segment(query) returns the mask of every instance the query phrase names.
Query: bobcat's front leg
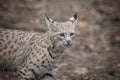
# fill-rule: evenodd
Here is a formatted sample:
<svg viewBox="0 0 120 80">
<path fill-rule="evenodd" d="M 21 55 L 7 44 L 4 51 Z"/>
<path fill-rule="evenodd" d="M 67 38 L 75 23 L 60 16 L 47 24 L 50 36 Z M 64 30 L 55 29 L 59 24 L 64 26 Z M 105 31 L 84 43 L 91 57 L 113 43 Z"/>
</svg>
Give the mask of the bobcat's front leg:
<svg viewBox="0 0 120 80">
<path fill-rule="evenodd" d="M 18 80 L 36 80 L 36 79 L 35 75 L 34 70 L 26 68 L 25 66 L 19 66 L 17 70 Z"/>
</svg>

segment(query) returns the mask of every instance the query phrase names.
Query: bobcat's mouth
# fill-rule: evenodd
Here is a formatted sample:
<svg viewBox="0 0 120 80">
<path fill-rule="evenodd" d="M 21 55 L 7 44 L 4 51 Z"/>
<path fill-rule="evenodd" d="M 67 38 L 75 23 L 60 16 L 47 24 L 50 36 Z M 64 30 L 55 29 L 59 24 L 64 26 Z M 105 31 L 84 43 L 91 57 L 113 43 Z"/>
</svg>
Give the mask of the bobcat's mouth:
<svg viewBox="0 0 120 80">
<path fill-rule="evenodd" d="M 73 45 L 71 43 L 62 44 L 66 47 L 71 47 Z"/>
</svg>

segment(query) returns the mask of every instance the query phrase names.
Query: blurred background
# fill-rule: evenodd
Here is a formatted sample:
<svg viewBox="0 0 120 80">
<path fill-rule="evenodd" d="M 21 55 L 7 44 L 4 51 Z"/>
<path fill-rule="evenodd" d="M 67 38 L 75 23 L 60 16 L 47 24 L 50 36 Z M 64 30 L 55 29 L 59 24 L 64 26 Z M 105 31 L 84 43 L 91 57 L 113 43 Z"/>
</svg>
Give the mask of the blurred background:
<svg viewBox="0 0 120 80">
<path fill-rule="evenodd" d="M 77 36 L 74 44 L 71 48 L 66 50 L 65 53 L 64 57 L 62 59 L 62 63 L 58 72 L 56 76 L 58 80 L 120 80 L 120 0 L 0 0 L 0 27 L 10 29 L 24 30 L 36 32 L 45 32 L 47 29 L 46 24 L 44 18 L 44 14 L 46 14 L 51 18 L 55 20 L 65 20 L 69 18 L 75 14 L 73 13 L 77 13 L 79 18 L 76 31 L 76 36 Z M 17 80 L 16 75 L 15 73 L 0 73 L 0 80 Z"/>
</svg>

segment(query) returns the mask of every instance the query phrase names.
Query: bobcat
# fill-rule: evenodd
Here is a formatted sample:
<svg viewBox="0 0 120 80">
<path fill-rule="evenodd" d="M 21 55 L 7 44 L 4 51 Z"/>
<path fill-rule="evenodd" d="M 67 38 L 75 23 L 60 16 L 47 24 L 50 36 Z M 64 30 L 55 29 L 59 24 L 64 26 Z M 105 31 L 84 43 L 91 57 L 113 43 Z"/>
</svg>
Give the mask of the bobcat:
<svg viewBox="0 0 120 80">
<path fill-rule="evenodd" d="M 68 20 L 69 21 L 61 22 L 57 22 L 46 16 L 45 17 L 46 22 L 49 30 L 45 33 L 30 32 L 24 31 L 15 30 L 11 30 L 0 28 L 0 71 L 3 72 L 12 72 L 16 71 L 18 76 L 18 79 L 21 80 L 55 80 L 54 76 L 57 68 L 59 67 L 60 60 L 62 56 L 64 51 L 66 48 L 71 46 L 75 37 L 75 27 L 77 23 L 77 16 L 75 13 L 75 15 Z"/>
</svg>

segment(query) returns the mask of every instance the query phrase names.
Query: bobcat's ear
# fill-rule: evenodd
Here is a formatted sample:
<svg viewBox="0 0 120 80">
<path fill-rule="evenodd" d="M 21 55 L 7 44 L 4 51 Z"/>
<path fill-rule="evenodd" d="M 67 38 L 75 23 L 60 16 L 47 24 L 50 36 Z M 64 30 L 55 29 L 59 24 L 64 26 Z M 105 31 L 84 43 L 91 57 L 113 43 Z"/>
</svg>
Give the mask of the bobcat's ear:
<svg viewBox="0 0 120 80">
<path fill-rule="evenodd" d="M 78 20 L 77 14 L 75 12 L 74 16 L 69 19 L 69 20 L 73 22 L 73 27 L 75 28 L 76 25 Z"/>
<path fill-rule="evenodd" d="M 75 12 L 74 16 L 69 19 L 69 20 L 73 22 L 77 22 L 78 18 L 76 13 Z"/>
<path fill-rule="evenodd" d="M 46 15 L 45 14 L 45 18 L 47 25 L 48 29 L 51 31 L 55 31 L 56 28 L 53 26 L 54 21 Z"/>
</svg>

